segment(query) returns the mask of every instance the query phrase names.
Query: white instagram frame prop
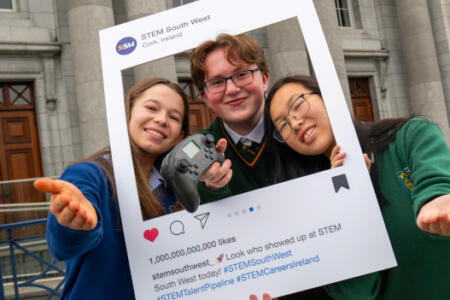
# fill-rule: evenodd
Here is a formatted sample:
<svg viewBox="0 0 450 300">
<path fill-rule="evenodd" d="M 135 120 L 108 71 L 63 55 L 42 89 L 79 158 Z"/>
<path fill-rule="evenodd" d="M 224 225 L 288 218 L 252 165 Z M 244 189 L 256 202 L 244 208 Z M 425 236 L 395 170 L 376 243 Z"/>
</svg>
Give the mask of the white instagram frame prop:
<svg viewBox="0 0 450 300">
<path fill-rule="evenodd" d="M 280 0 L 275 2 L 267 0 L 228 0 L 224 1 L 199 1 L 100 31 L 100 39 L 105 95 L 113 163 L 122 221 L 136 299 L 230 299 L 247 299 L 251 292 L 260 295 L 268 291 L 273 297 L 280 296 L 395 266 L 396 262 L 357 139 L 331 56 L 312 0 Z M 127 129 L 123 96 L 122 70 L 150 61 L 191 49 L 223 32 L 234 34 L 250 31 L 297 16 L 319 83 L 336 139 L 343 146 L 348 155 L 344 166 L 200 206 L 199 210 L 193 214 L 182 211 L 151 220 L 142 221 L 135 179 Z M 350 188 L 335 191 L 331 178 L 345 173 Z M 199 213 L 210 217 L 200 222 Z"/>
</svg>

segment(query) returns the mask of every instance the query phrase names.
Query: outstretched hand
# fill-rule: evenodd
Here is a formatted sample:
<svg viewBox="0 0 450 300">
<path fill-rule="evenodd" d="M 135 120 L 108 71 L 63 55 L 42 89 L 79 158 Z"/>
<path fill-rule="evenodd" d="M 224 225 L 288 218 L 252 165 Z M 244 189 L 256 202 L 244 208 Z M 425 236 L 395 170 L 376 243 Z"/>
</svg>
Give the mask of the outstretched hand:
<svg viewBox="0 0 450 300">
<path fill-rule="evenodd" d="M 230 180 L 232 176 L 231 163 L 230 159 L 226 159 L 221 165 L 219 162 L 214 162 L 209 168 L 199 179 L 200 181 L 204 181 L 206 186 L 207 187 L 213 190 L 219 189 L 227 184 Z M 223 138 L 218 141 L 216 145 L 216 149 L 224 155 L 227 145 L 227 140 Z"/>
<path fill-rule="evenodd" d="M 86 231 L 91 230 L 96 227 L 98 220 L 97 212 L 91 203 L 87 200 L 79 189 L 74 185 L 66 181 L 61 180 L 43 179 L 39 179 L 34 182 L 34 186 L 38 191 L 50 193 L 51 195 L 50 208 L 51 213 L 55 216 L 59 224 L 75 230 L 82 230 Z"/>
<path fill-rule="evenodd" d="M 264 293 L 262 299 L 263 300 L 276 300 L 279 298 L 271 298 L 271 297 L 268 293 Z M 256 295 L 252 294 L 249 299 L 252 300 L 258 300 L 258 297 Z"/>
<path fill-rule="evenodd" d="M 450 236 L 450 194 L 437 197 L 430 201 L 421 208 L 418 214 L 416 221 L 419 228 L 424 231 L 434 234 L 445 236 Z"/>
<path fill-rule="evenodd" d="M 338 145 L 337 145 L 333 147 L 333 148 L 330 155 L 330 160 L 331 168 L 335 168 L 343 165 L 345 159 L 347 155 L 346 152 L 340 152 L 342 148 Z M 370 172 L 372 162 L 371 161 L 366 153 L 363 154 L 363 155 L 366 166 L 369 172 Z"/>
</svg>

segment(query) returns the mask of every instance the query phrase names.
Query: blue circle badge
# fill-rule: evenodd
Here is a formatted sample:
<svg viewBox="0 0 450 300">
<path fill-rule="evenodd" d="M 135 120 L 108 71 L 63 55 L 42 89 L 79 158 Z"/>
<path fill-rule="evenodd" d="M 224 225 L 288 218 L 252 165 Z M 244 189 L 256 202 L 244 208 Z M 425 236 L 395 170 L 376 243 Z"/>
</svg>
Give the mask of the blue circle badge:
<svg viewBox="0 0 450 300">
<path fill-rule="evenodd" d="M 121 55 L 127 55 L 131 53 L 136 49 L 137 45 L 137 44 L 136 40 L 132 37 L 126 37 L 124 38 L 123 38 L 117 43 L 116 48 L 116 52 Z"/>
</svg>

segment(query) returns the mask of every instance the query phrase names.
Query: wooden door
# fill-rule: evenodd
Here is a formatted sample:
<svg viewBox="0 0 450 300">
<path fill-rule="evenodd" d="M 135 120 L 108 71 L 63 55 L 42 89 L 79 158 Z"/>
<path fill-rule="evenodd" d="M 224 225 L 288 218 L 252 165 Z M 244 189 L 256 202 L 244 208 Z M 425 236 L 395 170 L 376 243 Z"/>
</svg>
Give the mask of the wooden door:
<svg viewBox="0 0 450 300">
<path fill-rule="evenodd" d="M 45 201 L 45 197 L 42 193 L 38 193 L 34 188 L 31 181 L 19 181 L 28 178 L 42 177 L 42 171 L 40 153 L 40 148 L 35 117 L 34 106 L 34 97 L 31 83 L 5 83 L 0 85 L 0 180 L 4 182 L 0 186 L 0 204 L 11 204 L 37 202 L 41 202 Z M 36 211 L 22 211 L 18 212 L 10 212 L 0 214 L 0 223 L 8 223 L 45 217 L 47 213 Z"/>
<path fill-rule="evenodd" d="M 202 102 L 191 102 L 189 107 L 190 111 L 189 115 L 190 125 L 190 133 L 193 134 L 198 133 L 208 127 L 210 123 L 214 120 L 214 115 L 206 105 Z"/>
<path fill-rule="evenodd" d="M 357 121 L 372 122 L 374 121 L 371 102 L 368 78 L 350 78 L 349 82 L 351 94 L 352 106 L 354 116 Z"/>
<path fill-rule="evenodd" d="M 179 82 L 182 87 L 184 91 L 188 96 L 189 100 L 189 109 L 190 133 L 195 134 L 200 132 L 209 126 L 214 119 L 215 115 L 206 105 L 201 98 L 198 91 L 195 87 L 191 79 L 180 79 Z"/>
<path fill-rule="evenodd" d="M 31 178 L 42 176 L 39 146 L 34 111 L 0 111 L 0 160 L 1 176 L 2 180 L 7 180 Z"/>
</svg>

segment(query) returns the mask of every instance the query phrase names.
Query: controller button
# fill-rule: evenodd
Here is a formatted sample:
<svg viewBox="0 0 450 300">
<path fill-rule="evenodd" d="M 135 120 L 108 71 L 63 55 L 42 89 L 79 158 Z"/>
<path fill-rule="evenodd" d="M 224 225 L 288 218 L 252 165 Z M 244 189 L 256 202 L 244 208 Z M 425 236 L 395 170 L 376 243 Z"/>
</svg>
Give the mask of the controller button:
<svg viewBox="0 0 450 300">
<path fill-rule="evenodd" d="M 199 171 L 195 170 L 194 174 L 195 172 L 195 175 L 199 175 Z"/>
<path fill-rule="evenodd" d="M 193 174 L 195 172 L 194 169 L 190 168 L 192 169 L 189 169 L 189 173 Z"/>
<path fill-rule="evenodd" d="M 198 164 L 194 164 L 195 169 L 196 168 L 199 168 L 199 165 Z"/>
</svg>

